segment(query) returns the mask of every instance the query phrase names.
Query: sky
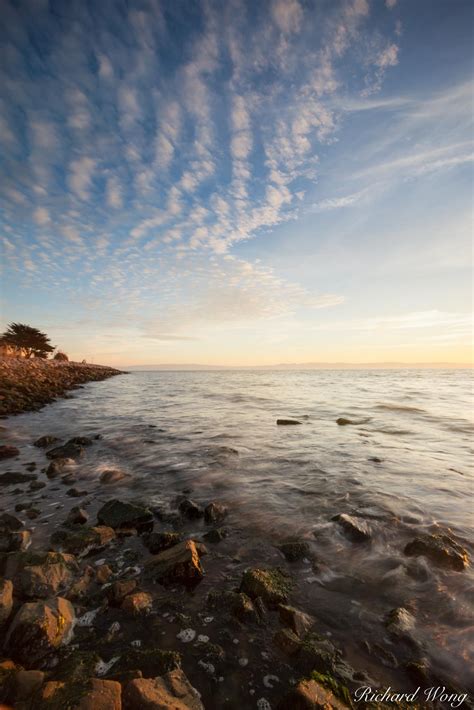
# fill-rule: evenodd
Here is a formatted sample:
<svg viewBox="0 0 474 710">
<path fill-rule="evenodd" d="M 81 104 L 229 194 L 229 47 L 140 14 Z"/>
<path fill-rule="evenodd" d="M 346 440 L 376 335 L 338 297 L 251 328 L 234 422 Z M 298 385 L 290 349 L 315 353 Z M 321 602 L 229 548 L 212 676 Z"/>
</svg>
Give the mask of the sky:
<svg viewBox="0 0 474 710">
<path fill-rule="evenodd" d="M 474 5 L 468 0 L 103 0 L 0 0 L 0 157 L 1 327 L 14 320 L 45 330 L 55 344 L 75 359 L 122 366 L 155 364 L 268 365 L 275 363 L 336 362 L 469 363 L 472 357 L 473 18 Z"/>
</svg>

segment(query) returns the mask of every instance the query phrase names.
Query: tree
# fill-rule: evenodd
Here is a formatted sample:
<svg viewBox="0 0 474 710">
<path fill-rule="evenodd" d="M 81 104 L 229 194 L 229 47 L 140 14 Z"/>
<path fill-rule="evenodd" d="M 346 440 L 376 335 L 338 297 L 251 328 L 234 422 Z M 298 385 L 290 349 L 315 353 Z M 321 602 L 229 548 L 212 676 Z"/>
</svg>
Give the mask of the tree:
<svg viewBox="0 0 474 710">
<path fill-rule="evenodd" d="M 0 337 L 0 343 L 13 346 L 24 351 L 27 359 L 33 356 L 45 358 L 50 353 L 54 351 L 54 347 L 50 344 L 50 340 L 46 334 L 35 328 L 24 324 L 16 323 L 12 323 L 8 325 L 7 329 Z"/>
</svg>

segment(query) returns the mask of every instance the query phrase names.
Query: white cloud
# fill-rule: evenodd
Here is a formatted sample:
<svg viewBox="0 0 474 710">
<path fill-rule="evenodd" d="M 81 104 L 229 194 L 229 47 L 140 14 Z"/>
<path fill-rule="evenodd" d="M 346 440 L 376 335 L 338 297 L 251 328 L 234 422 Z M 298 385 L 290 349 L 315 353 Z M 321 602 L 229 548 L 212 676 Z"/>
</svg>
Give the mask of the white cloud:
<svg viewBox="0 0 474 710">
<path fill-rule="evenodd" d="M 397 2 L 397 0 L 385 0 L 385 4 L 388 9 L 392 9 L 396 6 Z"/>
<path fill-rule="evenodd" d="M 383 69 L 388 67 L 398 65 L 398 56 L 399 48 L 396 44 L 392 43 L 385 48 L 375 60 L 375 64 L 379 67 Z"/>
<path fill-rule="evenodd" d="M 47 209 L 43 207 L 39 207 L 35 209 L 33 215 L 34 221 L 40 226 L 44 226 L 50 222 L 50 217 L 49 213 Z"/>
<path fill-rule="evenodd" d="M 110 79 L 113 77 L 114 73 L 112 64 L 110 60 L 106 55 L 102 53 L 98 55 L 99 67 L 99 76 L 103 79 Z"/>
<path fill-rule="evenodd" d="M 108 206 L 117 209 L 123 206 L 122 192 L 119 181 L 116 177 L 108 177 L 106 185 L 106 201 Z"/>
<path fill-rule="evenodd" d="M 94 170 L 95 170 L 97 161 L 88 157 L 84 157 L 74 160 L 70 164 L 70 170 L 68 178 L 68 183 L 73 193 L 80 199 L 84 201 L 88 200 L 90 196 L 90 190 L 92 183 Z"/>
<path fill-rule="evenodd" d="M 368 190 L 361 190 L 361 191 L 344 196 L 335 198 L 328 198 L 319 202 L 314 204 L 311 209 L 316 212 L 321 212 L 335 210 L 348 207 L 360 202 L 363 198 L 367 196 Z"/>
<path fill-rule="evenodd" d="M 281 31 L 286 34 L 294 33 L 299 31 L 303 18 L 303 11 L 298 0 L 273 0 L 272 7 L 272 15 L 276 24 Z"/>
</svg>

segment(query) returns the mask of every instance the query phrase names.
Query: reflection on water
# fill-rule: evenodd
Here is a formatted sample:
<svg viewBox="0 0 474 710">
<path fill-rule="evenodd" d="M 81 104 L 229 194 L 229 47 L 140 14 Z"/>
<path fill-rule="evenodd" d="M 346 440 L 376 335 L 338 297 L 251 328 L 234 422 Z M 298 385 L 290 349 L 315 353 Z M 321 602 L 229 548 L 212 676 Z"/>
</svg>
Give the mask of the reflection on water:
<svg viewBox="0 0 474 710">
<path fill-rule="evenodd" d="M 391 371 L 197 372 L 139 372 L 86 386 L 71 399 L 60 401 L 38 413 L 23 415 L 6 421 L 8 439 L 25 445 L 44 433 L 65 437 L 100 433 L 104 436 L 76 469 L 81 483 L 98 503 L 110 497 L 112 489 L 99 485 L 100 471 L 117 467 L 131 475 L 126 485 L 112 490 L 114 495 L 146 498 L 157 505 L 168 502 L 174 493 L 190 487 L 196 500 L 220 499 L 231 507 L 231 523 L 239 529 L 242 560 L 269 555 L 264 545 L 295 534 L 307 540 L 318 564 L 302 563 L 296 566 L 300 600 L 343 645 L 347 654 L 360 652 L 360 639 L 383 639 L 382 617 L 394 606 L 407 605 L 416 612 L 419 636 L 435 666 L 464 682 L 472 659 L 472 572 L 447 573 L 428 564 L 423 558 L 405 558 L 402 548 L 417 532 L 449 527 L 465 545 L 472 536 L 472 379 L 469 371 Z M 343 511 L 367 520 L 373 532 L 371 544 L 358 546 L 348 542 L 330 518 Z M 300 426 L 275 426 L 278 417 L 298 419 Z M 28 460 L 41 460 L 42 453 L 31 447 Z M 339 416 L 360 423 L 337 426 Z M 1 472 L 12 467 L 2 462 Z"/>
</svg>

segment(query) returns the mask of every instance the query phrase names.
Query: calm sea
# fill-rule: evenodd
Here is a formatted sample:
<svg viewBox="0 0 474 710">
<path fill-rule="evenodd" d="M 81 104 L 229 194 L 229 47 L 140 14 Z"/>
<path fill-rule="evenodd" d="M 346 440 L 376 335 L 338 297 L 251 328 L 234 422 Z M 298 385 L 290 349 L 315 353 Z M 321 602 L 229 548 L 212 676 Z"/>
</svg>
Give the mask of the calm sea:
<svg viewBox="0 0 474 710">
<path fill-rule="evenodd" d="M 232 553 L 245 564 L 254 559 L 273 564 L 281 559 L 274 545 L 291 535 L 308 540 L 319 565 L 302 562 L 293 568 L 298 581 L 298 602 L 317 616 L 323 628 L 342 644 L 349 658 L 360 655 L 364 639 L 370 644 L 387 642 L 382 618 L 394 607 L 408 605 L 415 613 L 423 652 L 439 671 L 464 684 L 473 660 L 473 572 L 445 572 L 419 559 L 405 558 L 403 548 L 417 533 L 449 528 L 464 546 L 473 538 L 473 396 L 471 371 L 409 370 L 352 371 L 283 371 L 137 372 L 89 385 L 39 412 L 11 418 L 5 422 L 10 443 L 28 444 L 44 433 L 65 437 L 101 433 L 103 437 L 78 466 L 78 485 L 90 493 L 96 506 L 112 495 L 144 499 L 156 505 L 166 504 L 183 489 L 192 489 L 192 497 L 200 503 L 216 499 L 230 506 L 229 524 L 236 531 L 225 545 L 236 546 Z M 370 545 L 350 544 L 330 518 L 343 511 L 367 520 L 373 533 Z M 127 483 L 112 489 L 99 484 L 100 471 L 117 467 L 131 475 Z M 49 534 L 54 515 L 37 522 L 37 534 Z M 278 417 L 298 419 L 300 426 L 276 426 Z M 24 460 L 39 460 L 43 454 L 31 446 Z M 335 421 L 343 416 L 355 424 L 340 427 Z M 2 462 L 2 471 L 12 467 Z"/>
</svg>

